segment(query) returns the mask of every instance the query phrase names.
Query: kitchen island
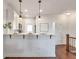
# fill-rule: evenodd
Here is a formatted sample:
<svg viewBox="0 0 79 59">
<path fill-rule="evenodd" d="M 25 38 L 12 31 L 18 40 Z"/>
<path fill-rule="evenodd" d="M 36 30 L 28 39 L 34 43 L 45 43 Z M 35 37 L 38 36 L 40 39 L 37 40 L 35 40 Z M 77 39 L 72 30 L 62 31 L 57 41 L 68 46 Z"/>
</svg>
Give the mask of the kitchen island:
<svg viewBox="0 0 79 59">
<path fill-rule="evenodd" d="M 4 43 L 4 57 L 56 57 L 55 54 L 55 47 L 56 43 L 54 42 L 56 42 L 55 37 L 55 35 L 40 33 L 42 34 L 35 33 L 31 34 L 33 33 L 17 33 L 19 34 L 13 33 L 15 34 L 9 33 L 11 34 L 6 34 L 2 35 L 4 36 L 4 41 L 3 39 Z"/>
</svg>

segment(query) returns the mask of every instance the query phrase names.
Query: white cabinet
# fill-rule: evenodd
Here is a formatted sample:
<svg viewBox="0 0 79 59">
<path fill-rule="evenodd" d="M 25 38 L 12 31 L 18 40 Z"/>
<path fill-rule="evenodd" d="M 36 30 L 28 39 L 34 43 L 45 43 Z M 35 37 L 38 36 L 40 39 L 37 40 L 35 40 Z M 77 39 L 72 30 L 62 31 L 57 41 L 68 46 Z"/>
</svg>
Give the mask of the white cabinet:
<svg viewBox="0 0 79 59">
<path fill-rule="evenodd" d="M 4 35 L 4 55 L 10 57 L 55 57 L 55 42 L 56 44 L 55 38 L 50 39 L 49 36 L 44 35 L 44 39 L 42 35 L 40 35 L 38 39 L 34 37 L 37 37 L 33 35 L 34 36 L 30 36 L 32 37 L 26 35 L 24 40 L 22 35 L 13 35 L 10 39 L 10 36 L 8 35 Z M 45 36 L 46 36 L 46 37 L 45 38 Z M 29 37 L 30 37 L 30 38 L 29 39 Z"/>
</svg>

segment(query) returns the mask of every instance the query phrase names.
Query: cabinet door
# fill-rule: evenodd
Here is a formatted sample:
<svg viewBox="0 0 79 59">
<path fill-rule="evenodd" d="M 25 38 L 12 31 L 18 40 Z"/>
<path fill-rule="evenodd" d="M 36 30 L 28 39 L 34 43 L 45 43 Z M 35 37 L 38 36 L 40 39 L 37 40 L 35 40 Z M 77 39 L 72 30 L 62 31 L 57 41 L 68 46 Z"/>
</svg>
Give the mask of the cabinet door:
<svg viewBox="0 0 79 59">
<path fill-rule="evenodd" d="M 20 39 L 16 39 L 16 36 L 15 38 L 13 37 L 10 38 L 9 34 L 7 37 L 6 35 L 6 38 L 4 40 L 4 52 L 5 56 L 13 57 L 16 56 L 20 56 L 22 54 L 23 50 L 22 46 L 23 47 L 22 45 L 23 43 Z"/>
</svg>

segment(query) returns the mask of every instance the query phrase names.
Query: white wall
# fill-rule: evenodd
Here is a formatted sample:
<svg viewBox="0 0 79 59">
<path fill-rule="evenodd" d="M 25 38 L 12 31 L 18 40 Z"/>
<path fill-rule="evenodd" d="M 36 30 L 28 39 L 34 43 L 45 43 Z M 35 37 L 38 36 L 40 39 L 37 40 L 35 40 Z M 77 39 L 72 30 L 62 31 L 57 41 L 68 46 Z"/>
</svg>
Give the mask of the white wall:
<svg viewBox="0 0 79 59">
<path fill-rule="evenodd" d="M 3 17 L 4 21 L 3 19 L 3 24 L 5 24 L 9 22 L 13 23 L 14 17 L 14 11 L 13 7 L 9 4 L 8 4 L 6 0 L 2 0 L 4 1 L 3 9 L 4 13 L 3 11 Z M 3 27 L 3 32 L 6 33 L 7 33 L 7 29 L 6 31 Z"/>
<path fill-rule="evenodd" d="M 3 8 L 4 12 L 2 13 L 4 13 L 3 17 L 4 19 L 4 23 L 5 21 L 8 22 L 12 22 L 14 19 L 14 11 L 13 7 L 9 4 L 8 5 L 7 1 L 4 1 L 4 5 Z"/>
<path fill-rule="evenodd" d="M 66 11 L 60 14 L 57 14 L 57 15 L 46 15 L 41 17 L 41 20 L 36 19 L 36 24 L 37 24 L 37 32 L 41 32 L 39 31 L 40 28 L 39 28 L 39 23 L 49 23 L 51 25 L 49 26 L 49 33 L 54 33 L 55 32 L 55 39 L 56 39 L 56 42 L 57 44 L 63 44 L 67 42 L 65 40 L 66 39 L 66 34 L 70 34 L 70 35 L 75 37 L 76 36 L 76 12 L 74 10 Z M 51 23 L 52 24 L 52 22 L 55 22 L 55 30 L 52 29 Z M 70 15 L 67 15 L 66 13 L 70 13 Z M 53 31 L 55 31 L 53 32 Z M 53 31 L 52 31 L 53 30 Z"/>
<path fill-rule="evenodd" d="M 38 33 L 42 32 L 40 30 L 41 27 L 39 26 L 42 24 L 48 24 L 48 31 L 44 33 L 51 33 L 55 35 L 55 23 L 54 25 L 55 21 L 54 16 L 48 15 L 43 15 L 45 16 L 41 16 L 40 21 L 37 16 L 36 18 L 36 32 Z"/>
<path fill-rule="evenodd" d="M 65 38 L 66 40 L 66 34 L 70 34 L 72 36 L 76 36 L 76 12 L 72 10 L 70 11 L 66 11 L 60 14 L 54 15 L 46 15 L 41 17 L 41 20 L 36 19 L 37 28 L 37 32 L 41 32 L 38 30 L 40 29 L 39 26 L 40 23 L 49 23 L 50 24 L 49 29 L 49 33 L 54 33 L 57 45 L 58 44 L 65 44 L 66 43 Z M 54 23 L 55 21 L 55 30 L 53 30 L 51 25 L 53 21 Z M 70 15 L 66 15 L 66 13 L 69 13 L 67 12 L 72 13 Z"/>
<path fill-rule="evenodd" d="M 4 3 L 3 8 L 3 12 L 4 10 L 3 15 L 3 20 L 4 18 L 3 24 L 7 23 L 6 22 L 6 10 L 7 6 L 6 1 L 3 0 Z"/>
<path fill-rule="evenodd" d="M 56 37 L 58 41 L 57 45 L 58 44 L 60 44 L 63 43 L 61 44 L 66 43 L 65 38 L 66 40 L 66 34 L 69 34 L 75 36 L 76 34 L 76 14 L 75 16 L 76 12 L 74 11 L 68 11 L 72 14 L 68 15 L 67 16 L 65 12 L 56 16 L 55 18 L 56 20 Z"/>
</svg>

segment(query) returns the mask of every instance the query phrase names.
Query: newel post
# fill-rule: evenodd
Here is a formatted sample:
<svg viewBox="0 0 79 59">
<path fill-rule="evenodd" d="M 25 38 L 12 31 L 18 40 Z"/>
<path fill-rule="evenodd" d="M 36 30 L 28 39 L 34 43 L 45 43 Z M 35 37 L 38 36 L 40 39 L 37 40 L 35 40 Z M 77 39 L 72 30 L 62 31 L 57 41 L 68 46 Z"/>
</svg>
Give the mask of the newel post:
<svg viewBox="0 0 79 59">
<path fill-rule="evenodd" d="M 66 51 L 70 52 L 69 51 L 69 34 L 66 34 Z"/>
</svg>

